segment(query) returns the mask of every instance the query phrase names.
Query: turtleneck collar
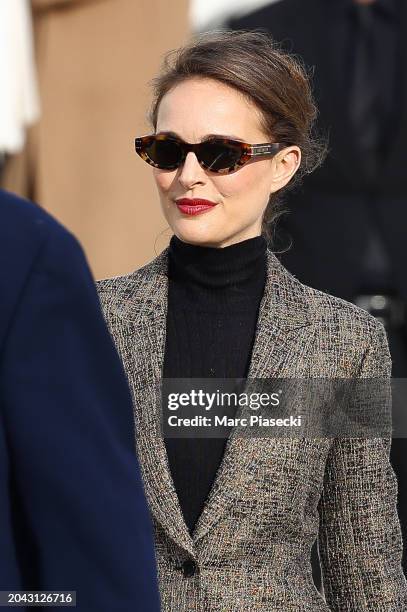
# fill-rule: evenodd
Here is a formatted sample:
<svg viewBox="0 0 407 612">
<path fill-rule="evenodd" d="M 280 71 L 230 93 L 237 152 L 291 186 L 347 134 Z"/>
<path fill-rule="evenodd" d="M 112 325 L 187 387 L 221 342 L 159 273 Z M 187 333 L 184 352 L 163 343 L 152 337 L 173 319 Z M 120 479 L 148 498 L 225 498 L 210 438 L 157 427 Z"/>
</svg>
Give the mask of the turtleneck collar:
<svg viewBox="0 0 407 612">
<path fill-rule="evenodd" d="M 195 245 L 181 241 L 177 236 L 173 235 L 169 245 L 169 264 L 168 271 L 169 279 L 185 289 L 185 294 L 192 302 L 199 303 L 207 308 L 209 305 L 229 308 L 234 306 L 241 308 L 259 301 L 263 293 L 266 278 L 267 256 L 267 243 L 264 236 L 258 236 L 221 248 Z"/>
</svg>

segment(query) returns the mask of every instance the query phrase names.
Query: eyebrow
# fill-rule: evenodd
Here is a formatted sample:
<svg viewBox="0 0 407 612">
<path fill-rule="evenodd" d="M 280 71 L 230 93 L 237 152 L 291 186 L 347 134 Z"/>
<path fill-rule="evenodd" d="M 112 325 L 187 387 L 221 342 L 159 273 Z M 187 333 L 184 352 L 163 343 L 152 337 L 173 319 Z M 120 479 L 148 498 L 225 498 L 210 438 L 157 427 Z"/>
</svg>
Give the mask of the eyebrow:
<svg viewBox="0 0 407 612">
<path fill-rule="evenodd" d="M 211 138 L 225 138 L 230 139 L 237 140 L 241 142 L 245 142 L 244 140 L 237 136 L 228 134 L 211 133 L 206 135 L 202 137 L 201 142 L 203 142 Z M 177 138 L 183 140 L 183 138 L 175 132 L 171 131 L 160 130 L 157 134 L 163 134 Z"/>
</svg>

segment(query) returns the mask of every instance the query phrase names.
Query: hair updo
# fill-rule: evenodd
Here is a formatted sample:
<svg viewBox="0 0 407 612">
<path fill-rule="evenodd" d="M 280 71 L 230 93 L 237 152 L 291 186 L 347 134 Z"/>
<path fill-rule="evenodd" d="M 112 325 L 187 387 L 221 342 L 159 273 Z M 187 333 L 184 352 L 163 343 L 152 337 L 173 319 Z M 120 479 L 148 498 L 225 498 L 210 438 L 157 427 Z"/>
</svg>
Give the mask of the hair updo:
<svg viewBox="0 0 407 612">
<path fill-rule="evenodd" d="M 271 194 L 262 221 L 262 234 L 271 241 L 274 223 L 281 213 L 281 205 L 284 194 L 300 183 L 305 174 L 309 174 L 322 163 L 326 153 L 326 144 L 317 137 L 315 130 L 317 111 L 311 88 L 310 78 L 304 65 L 299 58 L 282 50 L 266 30 L 251 30 L 218 30 L 194 34 L 188 43 L 167 53 L 164 57 L 160 72 L 150 83 L 153 89 L 153 101 L 148 116 L 151 126 L 156 130 L 159 105 L 164 95 L 173 87 L 191 77 L 212 78 L 238 90 L 260 110 L 261 126 L 264 132 L 269 135 L 270 140 L 288 145 L 297 145 L 301 150 L 302 156 L 301 165 L 291 181 L 277 193 Z"/>
</svg>

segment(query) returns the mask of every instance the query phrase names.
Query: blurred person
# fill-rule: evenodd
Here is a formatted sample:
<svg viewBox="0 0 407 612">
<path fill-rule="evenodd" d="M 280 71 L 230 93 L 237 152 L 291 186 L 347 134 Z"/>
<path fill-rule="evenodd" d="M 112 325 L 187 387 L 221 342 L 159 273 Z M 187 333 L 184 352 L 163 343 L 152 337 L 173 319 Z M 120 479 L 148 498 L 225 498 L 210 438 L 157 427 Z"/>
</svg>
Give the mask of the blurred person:
<svg viewBox="0 0 407 612">
<path fill-rule="evenodd" d="M 20 152 L 24 146 L 27 126 L 31 125 L 39 119 L 39 105 L 35 65 L 34 66 L 32 31 L 31 7 L 27 0 L 3 0 L 0 4 L 0 89 L 1 93 L 0 102 L 0 168 L 6 154 L 15 154 Z"/>
<path fill-rule="evenodd" d="M 41 108 L 41 120 L 28 130 L 26 146 L 21 154 L 7 157 L 1 183 L 3 188 L 36 201 L 79 237 L 96 278 L 122 273 L 144 263 L 154 252 L 154 239 L 162 228 L 160 216 L 151 206 L 154 194 L 146 173 L 134 167 L 132 141 L 129 135 L 144 128 L 144 110 L 148 94 L 146 83 L 159 65 L 160 51 L 179 45 L 188 31 L 188 0 L 169 2 L 165 0 L 32 0 L 35 50 Z"/>
<path fill-rule="evenodd" d="M 320 127 L 329 137 L 329 153 L 326 163 L 313 174 L 299 192 L 288 196 L 285 204 L 290 214 L 281 216 L 276 234 L 276 249 L 283 264 L 302 281 L 316 288 L 351 301 L 366 309 L 385 325 L 393 362 L 392 375 L 399 378 L 407 377 L 407 277 L 405 271 L 407 256 L 407 178 L 404 147 L 407 135 L 407 2 L 396 0 L 284 0 L 238 18 L 232 19 L 225 25 L 233 29 L 266 29 L 287 49 L 299 54 L 314 71 L 314 89 L 320 113 Z M 403 567 L 407 572 L 407 460 L 405 439 L 394 437 L 390 458 L 398 479 L 398 504 L 404 543 Z"/>
<path fill-rule="evenodd" d="M 104 322 L 93 280 L 78 242 L 60 224 L 34 204 L 0 191 L 0 509 L 0 591 L 76 591 L 76 610 L 83 612 L 159 612 L 159 601 L 151 525 L 134 448 L 134 431 L 131 398 L 122 367 Z M 60 604 L 56 603 L 43 609 L 60 610 Z"/>
<path fill-rule="evenodd" d="M 322 162 L 324 147 L 314 136 L 315 106 L 306 74 L 297 59 L 278 50 L 268 34 L 224 31 L 203 34 L 166 56 L 161 71 L 154 80 L 154 96 L 150 114 L 152 133 L 135 138 L 136 152 L 150 166 L 164 216 L 173 233 L 169 246 L 152 261 L 133 273 L 97 282 L 104 313 L 124 364 L 135 402 L 138 452 L 148 501 L 153 517 L 162 609 L 167 612 L 311 610 L 315 612 L 377 610 L 406 611 L 407 585 L 401 568 L 402 540 L 396 505 L 397 482 L 389 461 L 391 437 L 330 439 L 242 437 L 236 424 L 228 438 L 162 436 L 157 388 L 164 378 L 249 378 L 253 379 L 376 378 L 390 380 L 391 362 L 383 324 L 359 307 L 302 284 L 282 266 L 268 245 L 270 224 L 274 217 L 277 196 Z M 310 550 L 318 536 L 324 580 L 324 595 L 319 594 L 312 581 Z M 247 416 L 250 409 L 247 405 L 239 415 Z"/>
</svg>

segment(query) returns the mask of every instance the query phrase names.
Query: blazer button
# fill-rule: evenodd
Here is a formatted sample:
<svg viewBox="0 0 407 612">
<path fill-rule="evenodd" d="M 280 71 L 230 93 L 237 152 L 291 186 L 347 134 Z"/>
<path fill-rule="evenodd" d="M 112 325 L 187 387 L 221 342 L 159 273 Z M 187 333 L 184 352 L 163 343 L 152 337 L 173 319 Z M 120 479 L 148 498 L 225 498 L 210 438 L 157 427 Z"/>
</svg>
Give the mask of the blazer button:
<svg viewBox="0 0 407 612">
<path fill-rule="evenodd" d="M 190 559 L 186 559 L 188 560 L 185 560 L 182 566 L 183 573 L 185 577 L 191 577 L 195 574 L 197 570 L 197 566 L 194 560 Z"/>
</svg>

